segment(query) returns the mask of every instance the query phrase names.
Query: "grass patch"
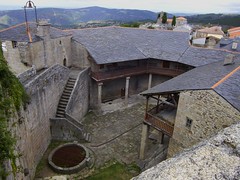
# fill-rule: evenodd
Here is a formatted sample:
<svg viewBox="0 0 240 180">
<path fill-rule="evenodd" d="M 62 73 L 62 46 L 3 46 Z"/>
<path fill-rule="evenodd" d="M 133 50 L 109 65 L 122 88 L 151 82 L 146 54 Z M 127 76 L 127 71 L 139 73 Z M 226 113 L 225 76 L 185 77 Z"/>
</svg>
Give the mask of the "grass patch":
<svg viewBox="0 0 240 180">
<path fill-rule="evenodd" d="M 130 179 L 135 176 L 139 174 L 140 173 L 140 169 L 134 164 L 128 165 L 122 164 L 118 162 L 115 162 L 115 163 L 109 166 L 102 169 L 99 169 L 96 173 L 91 176 L 86 178 L 86 180 L 126 180 Z"/>
<path fill-rule="evenodd" d="M 49 144 L 48 148 L 44 154 L 42 158 L 38 164 L 36 170 L 35 177 L 36 177 L 40 176 L 41 172 L 44 168 L 48 167 L 48 156 L 52 150 L 62 144 L 64 144 L 68 142 L 66 141 L 58 141 L 54 140 Z"/>
</svg>

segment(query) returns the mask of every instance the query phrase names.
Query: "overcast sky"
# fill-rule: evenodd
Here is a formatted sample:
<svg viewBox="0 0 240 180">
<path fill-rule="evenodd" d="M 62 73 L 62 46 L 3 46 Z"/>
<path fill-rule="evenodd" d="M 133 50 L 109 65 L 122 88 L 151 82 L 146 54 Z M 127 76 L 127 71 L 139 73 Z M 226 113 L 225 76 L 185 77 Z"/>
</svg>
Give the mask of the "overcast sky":
<svg viewBox="0 0 240 180">
<path fill-rule="evenodd" d="M 240 0 L 33 0 L 33 1 L 37 7 L 54 7 L 73 8 L 77 8 L 93 6 L 98 6 L 110 8 L 138 9 L 142 9 L 157 12 L 163 11 L 170 12 L 193 13 L 240 13 Z M 23 7 L 27 1 L 25 0 L 0 0 L 0 9 L 19 8 Z"/>
</svg>

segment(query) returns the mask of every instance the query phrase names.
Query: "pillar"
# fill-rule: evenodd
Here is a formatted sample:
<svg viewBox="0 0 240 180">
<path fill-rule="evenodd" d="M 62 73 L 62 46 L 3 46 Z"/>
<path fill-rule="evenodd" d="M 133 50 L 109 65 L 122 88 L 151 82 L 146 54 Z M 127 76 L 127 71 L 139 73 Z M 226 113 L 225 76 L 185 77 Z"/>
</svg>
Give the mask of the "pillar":
<svg viewBox="0 0 240 180">
<path fill-rule="evenodd" d="M 160 132 L 161 134 L 161 144 L 164 144 L 164 133 Z"/>
<path fill-rule="evenodd" d="M 146 146 L 147 145 L 147 141 L 149 132 L 149 125 L 143 123 L 142 128 L 142 134 L 141 138 L 140 153 L 139 157 L 142 161 L 144 159 Z"/>
<path fill-rule="evenodd" d="M 152 83 L 152 74 L 149 74 L 148 89 L 152 88 L 151 87 Z"/>
<path fill-rule="evenodd" d="M 125 90 L 125 104 L 128 105 L 128 101 L 129 91 L 129 81 L 130 77 L 126 77 L 126 81 Z"/>
<path fill-rule="evenodd" d="M 101 106 L 102 100 L 102 87 L 103 83 L 98 83 L 98 105 Z"/>
</svg>

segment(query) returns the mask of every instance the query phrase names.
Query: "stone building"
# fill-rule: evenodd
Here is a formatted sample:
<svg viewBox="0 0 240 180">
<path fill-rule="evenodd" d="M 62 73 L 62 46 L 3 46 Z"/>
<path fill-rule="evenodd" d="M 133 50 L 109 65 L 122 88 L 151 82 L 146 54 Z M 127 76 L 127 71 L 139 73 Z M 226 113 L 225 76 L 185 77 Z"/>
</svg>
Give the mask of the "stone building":
<svg viewBox="0 0 240 180">
<path fill-rule="evenodd" d="M 203 140 L 212 136 L 222 129 L 240 121 L 240 101 L 239 97 L 240 93 L 239 79 L 240 75 L 240 55 L 227 57 L 225 61 L 214 62 L 203 66 L 198 67 L 187 72 L 150 89 L 142 93 L 148 99 L 153 98 L 157 100 L 157 104 L 153 109 L 147 110 L 146 117 L 143 126 L 143 131 L 141 155 L 143 158 L 146 141 L 149 133 L 148 131 L 150 126 L 154 127 L 167 136 L 171 137 L 169 143 L 168 156 L 170 157 L 198 143 Z"/>
<path fill-rule="evenodd" d="M 127 106 L 129 96 L 139 93 L 175 77 L 196 70 L 209 64 L 217 63 L 224 60 L 226 55 L 231 53 L 223 50 L 195 48 L 189 45 L 189 33 L 168 31 L 135 29 L 115 27 L 88 29 L 80 29 L 63 31 L 52 27 L 45 22 L 40 22 L 39 24 L 29 23 L 30 30 L 27 34 L 25 24 L 17 25 L 4 30 L 0 31 L 0 38 L 3 43 L 4 56 L 11 67 L 25 87 L 31 99 L 25 110 L 20 113 L 21 124 L 17 126 L 16 132 L 19 136 L 17 149 L 22 155 L 19 164 L 24 169 L 28 169 L 29 174 L 25 174 L 26 178 L 32 179 L 34 177 L 35 169 L 44 152 L 47 148 L 51 139 L 63 139 L 67 140 L 86 139 L 84 129 L 81 123 L 81 118 L 85 115 L 89 108 L 94 108 L 101 109 L 101 104 L 110 100 L 118 98 L 124 98 Z M 238 60 L 234 65 L 225 66 L 230 69 L 238 64 Z M 79 70 L 77 74 L 73 74 L 71 68 Z M 212 90 L 213 97 L 216 97 L 215 91 Z M 171 97 L 177 101 L 178 96 Z M 235 53 L 237 59 L 239 58 L 239 54 Z M 195 120 L 190 115 L 191 120 Z M 195 76 L 194 72 L 191 76 Z"/>
<path fill-rule="evenodd" d="M 27 31 L 26 24 L 24 23 L 5 29 L 0 31 L 0 38 L 2 42 L 4 47 L 3 49 L 5 58 L 6 58 L 10 66 L 15 72 L 17 74 L 21 73 L 33 66 L 37 71 L 42 69 L 47 68 L 54 64 L 60 64 L 66 66 L 70 66 L 71 64 L 70 60 L 71 50 L 71 35 L 58 29 L 51 27 L 48 23 L 44 21 L 40 21 L 37 26 L 36 23 L 29 23 L 29 34 Z M 54 54 L 51 52 L 55 52 Z"/>
</svg>

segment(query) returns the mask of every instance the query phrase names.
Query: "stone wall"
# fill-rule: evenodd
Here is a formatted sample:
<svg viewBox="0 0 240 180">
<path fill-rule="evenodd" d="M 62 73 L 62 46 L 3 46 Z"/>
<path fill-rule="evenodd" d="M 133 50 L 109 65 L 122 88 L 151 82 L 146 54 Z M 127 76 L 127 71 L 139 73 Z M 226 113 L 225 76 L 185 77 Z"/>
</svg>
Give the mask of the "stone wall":
<svg viewBox="0 0 240 180">
<path fill-rule="evenodd" d="M 69 119 L 63 118 L 51 118 L 50 120 L 51 126 L 51 130 L 52 140 L 69 141 L 78 141 L 82 139 L 84 139 L 83 132 L 82 128 L 78 126 L 77 126 L 68 120 Z"/>
<path fill-rule="evenodd" d="M 58 102 L 63 91 L 63 89 L 69 77 L 69 70 L 66 68 L 59 65 L 54 65 L 43 72 L 24 85 L 27 92 L 31 98 L 29 103 L 21 113 L 18 118 L 17 123 L 16 129 L 17 145 L 17 152 L 23 155 L 20 158 L 20 163 L 23 169 L 27 168 L 30 173 L 25 179 L 33 179 L 36 167 L 49 144 L 51 139 L 50 126 L 50 118 L 54 117 L 57 109 Z"/>
<path fill-rule="evenodd" d="M 25 57 L 24 60 L 25 61 L 30 65 L 34 65 L 37 70 L 40 70 L 46 67 L 45 64 L 46 64 L 45 55 L 45 51 L 43 41 L 37 41 L 39 42 L 30 43 L 29 46 L 29 52 L 27 48 L 26 50 L 28 56 Z"/>
<path fill-rule="evenodd" d="M 66 61 L 66 65 L 64 66 L 71 66 L 71 36 L 67 36 L 63 37 L 54 39 L 44 39 L 44 45 L 46 53 L 45 55 L 46 57 L 46 63 L 47 67 L 49 67 L 54 64 L 57 64 L 64 65 L 64 61 Z"/>
<path fill-rule="evenodd" d="M 240 158 L 240 123 L 239 123 L 225 129 L 218 134 L 214 137 L 208 140 L 204 141 L 192 148 L 181 153 L 174 157 L 162 162 L 150 169 L 149 169 L 142 173 L 138 177 L 132 178 L 135 180 L 142 180 L 177 179 L 240 179 L 240 170 L 239 166 Z"/>
<path fill-rule="evenodd" d="M 17 76 L 19 80 L 22 84 L 31 78 L 36 75 L 36 71 L 35 67 L 33 67 L 28 70 L 22 73 Z"/>
<path fill-rule="evenodd" d="M 45 38 L 44 41 L 39 41 L 31 43 L 23 42 L 17 42 L 17 47 L 12 47 L 12 42 L 10 41 L 3 42 L 6 44 L 6 51 L 4 51 L 4 56 L 12 70 L 16 73 L 14 74 L 19 74 L 25 71 L 34 65 L 37 71 L 47 67 L 49 67 L 55 64 L 59 64 L 67 66 L 71 66 L 72 65 L 71 56 L 72 56 L 71 49 L 71 36 L 67 36 L 63 37 L 54 39 Z"/>
<path fill-rule="evenodd" d="M 234 108 L 224 99 L 220 96 L 213 90 L 198 90 L 194 91 L 190 91 L 182 92 L 180 96 L 177 113 L 175 121 L 173 136 L 170 141 L 169 146 L 168 156 L 170 157 L 186 148 L 190 147 L 203 140 L 215 134 L 220 130 L 231 125 L 232 124 L 240 121 L 240 112 Z M 186 124 L 187 118 L 193 121 L 191 127 L 187 127 Z"/>
<path fill-rule="evenodd" d="M 73 39 L 71 43 L 72 53 L 72 66 L 74 67 L 85 68 L 90 66 L 88 59 L 88 53 L 84 46 L 82 45 L 78 42 L 74 40 Z"/>
<path fill-rule="evenodd" d="M 78 121 L 82 121 L 81 120 L 88 111 L 89 106 L 90 80 L 89 74 L 90 72 L 90 68 L 86 68 L 86 69 L 80 72 L 78 76 L 73 90 L 69 100 L 68 104 L 66 108 L 66 113 L 73 117 L 74 118 Z"/>
<path fill-rule="evenodd" d="M 3 43 L 7 46 L 5 46 L 5 51 L 4 49 L 3 54 L 5 58 L 8 63 L 8 64 L 11 69 L 15 74 L 19 74 L 29 69 L 30 67 L 27 66 L 22 63 L 20 53 L 18 47 L 14 47 L 12 46 L 12 42 L 10 41 L 6 41 Z"/>
</svg>

